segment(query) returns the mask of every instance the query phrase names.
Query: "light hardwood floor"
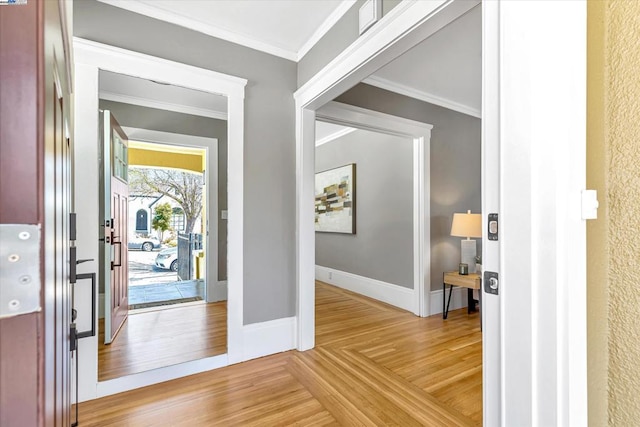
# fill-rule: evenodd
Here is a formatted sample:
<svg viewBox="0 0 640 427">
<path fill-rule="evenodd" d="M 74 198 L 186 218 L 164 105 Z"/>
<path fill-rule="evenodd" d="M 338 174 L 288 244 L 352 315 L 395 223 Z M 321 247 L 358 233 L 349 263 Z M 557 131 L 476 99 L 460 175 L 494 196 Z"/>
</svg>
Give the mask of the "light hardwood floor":
<svg viewBox="0 0 640 427">
<path fill-rule="evenodd" d="M 316 289 L 317 339 L 315 349 L 305 352 L 291 351 L 81 404 L 80 423 L 84 426 L 277 426 L 289 425 L 310 426 L 330 425 L 357 426 L 391 425 L 400 426 L 473 426 L 482 424 L 482 343 L 477 314 L 467 315 L 465 309 L 450 312 L 448 321 L 438 315 L 424 319 L 370 299 L 318 282 Z"/>
<path fill-rule="evenodd" d="M 99 382 L 153 369 L 226 353 L 227 335 L 227 318 L 226 301 L 215 303 L 206 303 L 170 306 L 160 309 L 130 314 L 113 342 L 108 345 L 104 345 L 104 327 L 102 318 L 99 325 L 98 368 Z"/>
</svg>

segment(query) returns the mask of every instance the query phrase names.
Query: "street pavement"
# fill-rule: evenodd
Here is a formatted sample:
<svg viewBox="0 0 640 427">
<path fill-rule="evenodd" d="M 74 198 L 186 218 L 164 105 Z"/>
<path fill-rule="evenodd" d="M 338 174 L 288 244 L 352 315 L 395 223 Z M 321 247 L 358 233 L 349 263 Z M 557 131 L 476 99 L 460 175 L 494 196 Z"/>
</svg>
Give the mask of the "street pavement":
<svg viewBox="0 0 640 427">
<path fill-rule="evenodd" d="M 140 250 L 128 250 L 129 260 L 129 286 L 135 286 L 177 282 L 177 273 L 159 268 L 155 266 L 155 259 L 160 249 L 149 252 L 145 252 Z"/>
</svg>

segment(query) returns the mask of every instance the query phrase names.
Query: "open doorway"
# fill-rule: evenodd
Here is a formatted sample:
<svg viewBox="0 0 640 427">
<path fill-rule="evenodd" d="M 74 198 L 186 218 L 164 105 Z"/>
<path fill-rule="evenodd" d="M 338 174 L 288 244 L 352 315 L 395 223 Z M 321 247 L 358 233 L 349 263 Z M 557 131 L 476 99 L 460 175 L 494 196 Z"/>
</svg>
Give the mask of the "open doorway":
<svg viewBox="0 0 640 427">
<path fill-rule="evenodd" d="M 356 163 L 354 212 L 357 232 L 336 235 L 315 231 L 315 295 L 319 302 L 316 306 L 316 346 L 333 350 L 349 341 L 349 348 L 373 366 L 390 367 L 389 360 L 402 360 L 407 353 L 420 358 L 420 365 L 393 363 L 393 379 L 407 388 L 420 387 L 426 398 L 438 398 L 441 409 L 463 414 L 470 424 L 481 423 L 483 416 L 483 337 L 477 301 L 468 297 L 463 282 L 449 283 L 448 275 L 457 274 L 461 262 L 460 239 L 452 233 L 453 214 L 471 211 L 478 215 L 481 211 L 481 159 L 482 9 L 476 5 L 394 60 L 375 70 L 359 83 L 325 103 L 314 107 L 316 138 L 315 159 L 316 199 L 323 190 L 317 187 L 318 173 L 341 164 Z M 423 157 L 427 166 L 421 171 L 415 169 L 411 148 L 401 161 L 402 141 L 386 137 L 386 147 L 378 147 L 380 136 L 372 131 L 385 132 L 380 118 L 359 126 L 344 117 L 342 123 L 358 130 L 336 130 L 336 138 L 318 147 L 318 141 L 325 142 L 318 122 L 326 119 L 325 110 L 337 104 L 356 110 L 359 117 L 379 114 L 433 124 Z M 327 301 L 353 307 L 364 302 L 357 315 L 342 318 L 341 335 L 358 327 L 372 339 L 386 340 L 382 331 L 377 339 L 373 331 L 382 328 L 374 322 L 405 310 L 428 318 L 413 320 L 422 334 L 437 337 L 423 342 L 396 337 L 387 345 L 372 346 L 364 342 L 356 344 L 357 336 L 336 338 L 321 311 Z M 425 238 L 414 246 L 412 237 L 422 233 L 413 227 L 414 209 L 419 206 L 421 197 L 425 203 L 423 216 L 418 215 L 427 232 Z M 380 188 L 378 205 L 359 199 L 360 191 L 369 191 L 371 186 Z M 375 159 L 379 160 L 372 171 L 360 173 L 361 167 Z M 465 399 L 446 393 L 452 389 L 465 389 Z M 412 185 L 411 179 L 423 173 L 422 187 Z M 367 245 L 355 246 L 369 234 L 376 236 Z M 408 187 L 409 203 L 402 203 L 403 189 Z M 482 254 L 481 241 L 472 243 L 478 255 Z M 464 279 L 476 276 L 474 263 Z M 396 187 L 382 187 L 380 182 L 396 182 Z M 412 190 L 417 190 L 416 202 L 411 203 Z M 365 217 L 381 217 L 377 224 Z M 417 269 L 418 281 L 410 280 Z M 468 286 L 478 288 L 479 279 Z M 447 348 L 445 358 L 439 345 Z M 342 247 L 349 252 L 340 257 Z M 341 289 L 327 287 L 326 283 Z"/>
<path fill-rule="evenodd" d="M 79 142 L 75 155 L 75 180 L 77 184 L 78 242 L 83 258 L 93 259 L 82 266 L 83 271 L 100 268 L 101 227 L 99 209 L 99 174 L 94 161 L 99 155 L 99 110 L 110 110 L 120 119 L 123 131 L 130 140 L 172 145 L 208 147 L 209 170 L 218 172 L 206 174 L 210 191 L 218 190 L 218 197 L 210 196 L 206 213 L 210 254 L 207 258 L 209 276 L 218 279 L 208 281 L 206 295 L 227 303 L 228 307 L 226 321 L 225 353 L 213 356 L 191 353 L 190 361 L 174 362 L 159 368 L 145 367 L 134 375 L 127 374 L 108 380 L 98 379 L 99 353 L 99 338 L 97 333 L 79 341 L 79 370 L 82 374 L 78 379 L 79 400 L 83 401 L 223 366 L 243 358 L 242 292 L 243 288 L 243 224 L 244 90 L 247 81 L 237 77 L 137 53 L 81 39 L 74 39 L 76 88 L 76 137 Z M 79 329 L 86 330 L 98 324 L 104 309 L 104 283 L 98 283 L 94 291 L 89 287 L 79 289 L 75 299 Z M 136 95 L 129 86 L 114 95 L 105 92 L 100 80 L 107 73 L 143 80 L 154 88 L 144 96 Z M 190 90 L 206 97 L 205 104 L 194 107 L 175 102 L 165 102 L 155 97 L 163 88 L 173 91 Z M 176 323 L 173 334 L 188 341 L 185 327 Z M 172 310 L 159 310 L 151 313 L 167 313 Z M 223 111 L 215 109 L 216 104 L 224 107 Z M 191 344 L 182 346 L 182 350 L 189 349 Z M 189 329 L 195 334 L 204 335 L 195 330 Z"/>
<path fill-rule="evenodd" d="M 203 216 L 206 199 L 206 149 L 137 142 L 130 142 L 129 183 L 129 239 L 128 246 L 129 272 L 128 289 L 130 314 L 135 310 L 168 307 L 189 302 L 205 301 L 206 297 L 206 261 L 207 251 Z"/>
<path fill-rule="evenodd" d="M 110 160 L 113 166 L 103 166 L 101 198 L 106 205 L 115 185 L 125 184 L 119 199 L 120 213 L 104 216 L 105 229 L 103 259 L 100 284 L 104 284 L 104 318 L 99 320 L 98 359 L 98 381 L 108 381 L 151 370 L 224 354 L 227 350 L 227 316 L 225 278 L 226 254 L 220 240 L 226 238 L 224 224 L 211 224 L 210 213 L 226 207 L 226 194 L 219 195 L 219 180 L 226 181 L 226 159 L 219 156 L 220 145 L 226 143 L 226 101 L 224 97 L 100 70 L 100 105 L 103 117 L 103 149 L 111 140 L 112 154 L 105 152 L 100 158 Z M 119 292 L 114 277 L 123 279 L 124 290 Z M 112 170 L 112 188 L 104 187 Z"/>
</svg>

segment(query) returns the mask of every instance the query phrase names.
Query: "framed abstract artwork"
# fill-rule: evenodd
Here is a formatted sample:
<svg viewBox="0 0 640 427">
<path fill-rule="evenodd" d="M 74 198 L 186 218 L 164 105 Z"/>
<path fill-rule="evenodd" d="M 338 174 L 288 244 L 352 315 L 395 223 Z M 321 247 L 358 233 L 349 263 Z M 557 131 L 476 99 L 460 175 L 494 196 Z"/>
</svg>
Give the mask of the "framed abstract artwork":
<svg viewBox="0 0 640 427">
<path fill-rule="evenodd" d="M 356 202 L 355 198 L 356 182 L 356 164 L 349 164 L 315 174 L 315 232 L 322 232 L 352 234 L 356 234 Z"/>
</svg>

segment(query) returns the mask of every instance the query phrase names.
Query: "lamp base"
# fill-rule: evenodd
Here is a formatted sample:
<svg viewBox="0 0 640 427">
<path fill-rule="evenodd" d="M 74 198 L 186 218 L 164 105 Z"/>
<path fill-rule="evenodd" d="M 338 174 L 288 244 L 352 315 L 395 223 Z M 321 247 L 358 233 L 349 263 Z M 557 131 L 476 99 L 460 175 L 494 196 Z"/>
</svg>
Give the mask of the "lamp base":
<svg viewBox="0 0 640 427">
<path fill-rule="evenodd" d="M 475 258 L 477 253 L 476 250 L 476 240 L 461 240 L 461 263 L 466 263 L 469 267 L 469 273 L 476 273 L 476 263 Z"/>
</svg>

